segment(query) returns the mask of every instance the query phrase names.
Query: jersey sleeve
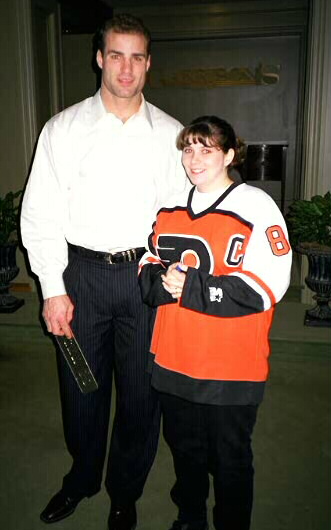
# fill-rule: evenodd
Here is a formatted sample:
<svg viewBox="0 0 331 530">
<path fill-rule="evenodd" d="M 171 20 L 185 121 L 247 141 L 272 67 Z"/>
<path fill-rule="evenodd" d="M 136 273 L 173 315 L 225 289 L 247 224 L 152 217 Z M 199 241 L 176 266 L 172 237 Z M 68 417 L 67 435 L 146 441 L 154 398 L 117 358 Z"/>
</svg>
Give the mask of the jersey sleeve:
<svg viewBox="0 0 331 530">
<path fill-rule="evenodd" d="M 163 287 L 161 275 L 166 272 L 166 267 L 157 255 L 153 243 L 153 232 L 149 238 L 149 250 L 142 257 L 139 263 L 139 283 L 143 301 L 151 307 L 155 307 L 166 304 L 173 303 L 177 303 L 177 300 L 172 297 Z M 154 231 L 157 223 L 154 224 Z"/>
<path fill-rule="evenodd" d="M 188 270 L 181 301 L 183 307 L 216 316 L 229 317 L 242 316 L 267 310 L 280 300 L 287 290 L 290 280 L 290 276 L 292 253 L 289 243 L 285 221 L 274 202 L 268 196 L 264 196 L 259 215 L 256 216 L 251 235 L 242 260 L 242 266 L 234 272 L 217 276 L 192 268 Z M 259 209 L 259 203 L 254 206 Z"/>
</svg>

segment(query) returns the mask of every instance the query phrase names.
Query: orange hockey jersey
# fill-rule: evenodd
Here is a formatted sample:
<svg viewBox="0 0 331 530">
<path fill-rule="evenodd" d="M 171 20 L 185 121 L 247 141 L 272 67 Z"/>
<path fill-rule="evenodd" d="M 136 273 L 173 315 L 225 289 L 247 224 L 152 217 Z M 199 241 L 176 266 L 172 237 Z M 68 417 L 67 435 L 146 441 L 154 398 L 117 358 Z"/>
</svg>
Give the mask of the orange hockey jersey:
<svg viewBox="0 0 331 530">
<path fill-rule="evenodd" d="M 268 371 L 269 342 L 268 337 L 275 303 L 279 301 L 287 289 L 290 280 L 291 254 L 285 222 L 279 210 L 271 198 L 261 190 L 244 184 L 234 184 L 206 210 L 195 214 L 192 208 L 193 187 L 189 193 L 173 199 L 159 211 L 149 241 L 149 250 L 140 262 L 140 283 L 144 301 L 158 308 L 151 347 L 154 360 L 152 380 L 157 390 L 202 403 L 227 404 L 242 404 L 257 403 L 261 401 Z M 180 261 L 189 266 L 181 298 L 178 303 L 163 287 L 161 277 L 168 265 Z"/>
</svg>

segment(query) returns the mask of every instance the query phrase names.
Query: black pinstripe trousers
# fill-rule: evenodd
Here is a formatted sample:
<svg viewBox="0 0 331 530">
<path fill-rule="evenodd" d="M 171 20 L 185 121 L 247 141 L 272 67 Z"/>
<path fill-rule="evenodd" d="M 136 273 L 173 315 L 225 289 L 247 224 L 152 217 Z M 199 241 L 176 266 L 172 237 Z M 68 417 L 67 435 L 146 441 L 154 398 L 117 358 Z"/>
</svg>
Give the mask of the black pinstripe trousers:
<svg viewBox="0 0 331 530">
<path fill-rule="evenodd" d="M 73 461 L 70 471 L 63 479 L 63 490 L 70 496 L 79 497 L 91 496 L 100 490 L 106 454 L 113 378 L 116 386 L 116 408 L 111 437 L 109 455 L 105 482 L 106 488 L 113 502 L 120 505 L 135 501 L 141 496 L 146 479 L 156 453 L 160 423 L 160 410 L 156 393 L 151 387 L 146 367 L 153 323 L 153 311 L 142 302 L 137 277 L 138 262 L 132 262 L 110 265 L 106 262 L 83 258 L 69 251 L 69 263 L 64 273 L 64 279 L 67 291 L 75 306 L 72 328 L 99 385 L 98 391 L 85 395 L 80 392 L 62 355 L 58 354 L 59 379 L 65 440 Z"/>
</svg>

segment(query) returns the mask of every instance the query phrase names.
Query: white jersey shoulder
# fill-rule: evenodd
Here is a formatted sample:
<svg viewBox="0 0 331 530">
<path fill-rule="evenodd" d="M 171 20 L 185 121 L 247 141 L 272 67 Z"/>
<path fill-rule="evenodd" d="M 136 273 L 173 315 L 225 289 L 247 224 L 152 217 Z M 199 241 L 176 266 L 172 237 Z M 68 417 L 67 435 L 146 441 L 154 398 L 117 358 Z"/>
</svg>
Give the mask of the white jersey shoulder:
<svg viewBox="0 0 331 530">
<path fill-rule="evenodd" d="M 220 203 L 219 208 L 222 209 L 231 211 L 245 220 L 253 224 L 269 217 L 278 216 L 283 217 L 275 201 L 264 191 L 256 187 L 243 183 L 239 185 Z"/>
</svg>

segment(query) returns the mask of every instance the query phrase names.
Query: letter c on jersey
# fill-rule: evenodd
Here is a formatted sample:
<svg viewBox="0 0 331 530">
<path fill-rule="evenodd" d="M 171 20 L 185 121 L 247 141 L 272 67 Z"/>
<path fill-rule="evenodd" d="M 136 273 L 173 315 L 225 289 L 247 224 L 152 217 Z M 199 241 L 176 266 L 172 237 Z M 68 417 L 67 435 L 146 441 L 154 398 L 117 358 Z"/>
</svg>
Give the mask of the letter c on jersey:
<svg viewBox="0 0 331 530">
<path fill-rule="evenodd" d="M 193 267 L 212 274 L 214 267 L 214 260 L 210 246 L 205 240 L 199 237 L 191 236 L 187 236 L 184 234 L 162 234 L 158 237 L 156 249 L 161 260 L 166 263 L 173 263 L 177 261 L 180 261 L 188 266 Z"/>
<path fill-rule="evenodd" d="M 243 260 L 244 255 L 243 248 L 245 240 L 245 235 L 238 234 L 231 237 L 228 244 L 226 255 L 226 264 L 231 267 L 236 267 L 240 265 Z"/>
</svg>

